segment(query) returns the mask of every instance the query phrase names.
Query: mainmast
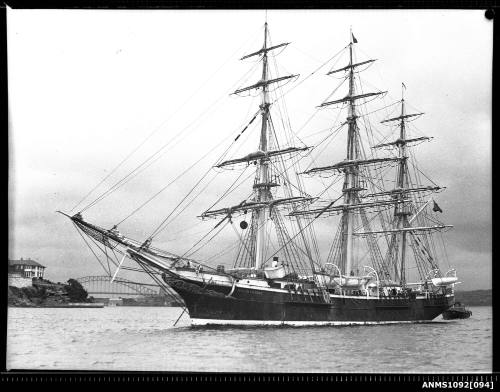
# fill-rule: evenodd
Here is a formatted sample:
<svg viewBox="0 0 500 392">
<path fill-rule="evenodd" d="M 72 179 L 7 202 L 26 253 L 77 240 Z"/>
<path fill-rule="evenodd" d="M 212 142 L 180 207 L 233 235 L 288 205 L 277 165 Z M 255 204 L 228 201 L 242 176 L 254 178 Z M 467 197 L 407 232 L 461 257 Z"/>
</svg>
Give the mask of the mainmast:
<svg viewBox="0 0 500 392">
<path fill-rule="evenodd" d="M 339 72 L 348 72 L 347 78 L 349 83 L 347 97 L 322 103 L 320 107 L 348 103 L 348 111 L 346 122 L 348 126 L 347 133 L 347 153 L 344 161 L 328 166 L 309 169 L 306 173 L 341 170 L 344 174 L 343 191 L 343 204 L 339 206 L 330 205 L 322 212 L 332 212 L 336 210 L 342 213 L 341 222 L 340 255 L 345 274 L 351 274 L 353 271 L 355 214 L 366 205 L 360 202 L 359 193 L 362 189 L 359 182 L 359 174 L 360 167 L 386 161 L 395 160 L 390 158 L 374 159 L 363 159 L 360 154 L 358 125 L 357 124 L 356 101 L 385 93 L 386 92 L 370 92 L 356 95 L 355 80 L 355 68 L 374 62 L 373 59 L 354 64 L 353 55 L 353 45 L 358 42 L 350 31 L 349 62 L 347 66 L 328 72 L 327 75 Z M 317 213 L 316 209 L 309 212 L 299 212 L 294 215 L 311 213 Z"/>
<path fill-rule="evenodd" d="M 342 251 L 343 259 L 346 260 L 345 269 L 346 275 L 351 272 L 353 252 L 353 215 L 351 209 L 344 209 L 342 216 L 343 228 L 342 233 L 346 236 L 342 243 Z M 358 160 L 356 145 L 357 143 L 356 131 L 357 129 L 355 99 L 350 99 L 347 120 L 348 125 L 347 146 L 347 160 Z M 343 189 L 344 197 L 344 205 L 349 206 L 356 202 L 358 189 L 357 182 L 358 182 L 357 167 L 350 166 L 345 169 L 345 177 Z M 355 94 L 353 58 L 353 37 L 351 31 L 351 41 L 349 45 L 349 96 L 353 97 Z"/>
<path fill-rule="evenodd" d="M 354 44 L 358 42 L 350 30 L 349 55 L 349 63 L 344 67 L 329 71 L 327 75 L 342 72 L 347 72 L 346 79 L 349 83 L 347 95 L 342 98 L 324 102 L 318 107 L 324 107 L 334 105 L 347 104 L 348 111 L 346 120 L 347 130 L 347 151 L 345 160 L 327 166 L 317 167 L 308 170 L 303 174 L 314 174 L 329 171 L 342 173 L 344 181 L 342 190 L 343 200 L 341 205 L 337 205 L 333 202 L 322 208 L 294 212 L 290 215 L 294 216 L 315 214 L 317 218 L 324 213 L 341 213 L 341 227 L 338 247 L 339 251 L 339 262 L 346 275 L 353 274 L 355 233 L 356 222 L 355 218 L 359 213 L 363 222 L 363 226 L 369 226 L 365 213 L 365 209 L 382 205 L 382 202 L 369 203 L 361 202 L 359 193 L 364 190 L 360 183 L 359 176 L 360 169 L 364 166 L 399 160 L 396 158 L 365 158 L 361 152 L 357 114 L 356 101 L 362 99 L 373 97 L 386 93 L 386 91 L 356 93 L 355 73 L 358 68 L 372 63 L 377 60 L 372 59 L 356 63 L 354 61 Z M 370 249 L 377 253 L 378 249 L 372 238 L 368 238 Z M 395 203 L 391 199 L 388 204 Z"/>
</svg>

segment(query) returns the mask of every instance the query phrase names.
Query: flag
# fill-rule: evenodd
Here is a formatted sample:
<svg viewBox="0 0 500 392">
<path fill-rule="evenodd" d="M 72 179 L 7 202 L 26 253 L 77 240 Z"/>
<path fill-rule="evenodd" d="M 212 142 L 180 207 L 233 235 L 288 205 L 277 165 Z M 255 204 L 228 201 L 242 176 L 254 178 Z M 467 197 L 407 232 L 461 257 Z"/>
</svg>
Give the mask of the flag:
<svg viewBox="0 0 500 392">
<path fill-rule="evenodd" d="M 353 43 L 358 43 L 358 42 L 354 35 L 352 34 L 354 33 L 351 33 L 353 41 Z"/>
<path fill-rule="evenodd" d="M 433 210 L 434 212 L 438 212 L 442 213 L 443 212 L 442 210 L 435 201 L 432 202 L 434 203 Z"/>
</svg>

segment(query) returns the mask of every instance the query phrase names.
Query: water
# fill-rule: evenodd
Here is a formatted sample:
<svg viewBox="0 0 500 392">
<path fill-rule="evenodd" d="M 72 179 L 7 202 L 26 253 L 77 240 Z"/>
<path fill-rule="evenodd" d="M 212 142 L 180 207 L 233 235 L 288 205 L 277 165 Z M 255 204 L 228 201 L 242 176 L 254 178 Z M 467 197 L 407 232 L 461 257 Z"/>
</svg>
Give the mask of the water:
<svg viewBox="0 0 500 392">
<path fill-rule="evenodd" d="M 370 326 L 316 327 L 301 328 L 283 327 L 251 328 L 213 327 L 189 327 L 189 318 L 185 314 L 175 328 L 173 324 L 181 312 L 181 308 L 155 307 L 107 307 L 99 309 L 8 308 L 7 365 L 8 369 L 81 370 L 120 370 L 242 372 L 492 372 L 492 307 L 471 307 L 473 317 L 465 320 L 443 321 L 441 316 L 432 323 Z"/>
</svg>

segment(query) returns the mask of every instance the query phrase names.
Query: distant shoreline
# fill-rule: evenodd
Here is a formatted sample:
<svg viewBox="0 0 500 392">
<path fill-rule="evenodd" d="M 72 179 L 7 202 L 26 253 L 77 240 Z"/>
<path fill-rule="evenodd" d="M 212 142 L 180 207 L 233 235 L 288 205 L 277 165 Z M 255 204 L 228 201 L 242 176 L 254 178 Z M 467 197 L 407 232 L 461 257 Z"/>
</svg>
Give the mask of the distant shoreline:
<svg viewBox="0 0 500 392">
<path fill-rule="evenodd" d="M 492 289 L 488 289 L 486 290 L 479 290 L 463 291 L 455 290 L 455 302 L 461 302 L 467 306 L 492 306 Z"/>
<path fill-rule="evenodd" d="M 56 283 L 43 279 L 33 278 L 31 286 L 20 287 L 12 286 L 8 286 L 8 306 L 11 307 L 72 307 L 101 307 L 100 304 L 95 304 L 93 300 L 88 298 L 88 293 L 79 282 L 70 278 L 66 284 Z"/>
<path fill-rule="evenodd" d="M 10 307 L 23 308 L 103 308 L 105 304 L 93 303 L 66 303 L 64 304 L 51 304 L 29 305 L 19 305 L 11 304 L 7 305 Z"/>
</svg>

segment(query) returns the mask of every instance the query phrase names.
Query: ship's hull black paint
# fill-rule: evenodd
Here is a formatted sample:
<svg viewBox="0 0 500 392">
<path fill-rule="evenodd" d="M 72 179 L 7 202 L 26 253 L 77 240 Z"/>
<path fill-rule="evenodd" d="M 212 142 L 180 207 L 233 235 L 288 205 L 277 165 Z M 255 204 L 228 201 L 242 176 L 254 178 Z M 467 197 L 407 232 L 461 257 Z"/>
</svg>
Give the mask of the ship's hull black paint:
<svg viewBox="0 0 500 392">
<path fill-rule="evenodd" d="M 278 322 L 381 322 L 397 322 L 430 321 L 437 317 L 454 303 L 454 296 L 439 295 L 426 299 L 387 297 L 378 299 L 354 298 L 332 298 L 329 304 L 320 295 L 289 292 L 284 293 L 252 289 L 236 288 L 231 296 L 227 296 L 231 288 L 214 285 L 205 286 L 179 278 L 166 277 L 165 281 L 182 297 L 188 309 L 190 317 L 194 319 L 239 321 Z"/>
</svg>

